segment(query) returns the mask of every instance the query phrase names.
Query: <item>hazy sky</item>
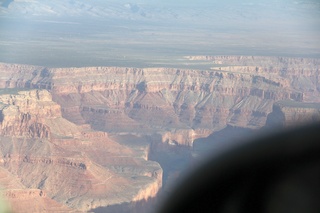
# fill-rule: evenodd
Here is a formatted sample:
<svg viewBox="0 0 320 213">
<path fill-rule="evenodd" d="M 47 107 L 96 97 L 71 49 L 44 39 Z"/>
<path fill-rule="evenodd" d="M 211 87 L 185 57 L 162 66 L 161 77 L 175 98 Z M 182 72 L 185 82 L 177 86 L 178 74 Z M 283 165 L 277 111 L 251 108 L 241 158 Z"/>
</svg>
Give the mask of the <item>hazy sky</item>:
<svg viewBox="0 0 320 213">
<path fill-rule="evenodd" d="M 109 64 L 115 61 L 126 62 L 130 61 L 136 63 L 144 61 L 148 63 L 155 59 L 165 59 L 180 58 L 186 55 L 215 55 L 228 54 L 245 55 L 320 56 L 320 2 L 316 0 L 241 0 L 199 0 L 195 1 L 187 0 L 76 0 L 21 0 L 10 3 L 8 8 L 0 7 L 0 61 L 7 62 L 40 64 L 51 66 L 100 65 Z"/>
</svg>

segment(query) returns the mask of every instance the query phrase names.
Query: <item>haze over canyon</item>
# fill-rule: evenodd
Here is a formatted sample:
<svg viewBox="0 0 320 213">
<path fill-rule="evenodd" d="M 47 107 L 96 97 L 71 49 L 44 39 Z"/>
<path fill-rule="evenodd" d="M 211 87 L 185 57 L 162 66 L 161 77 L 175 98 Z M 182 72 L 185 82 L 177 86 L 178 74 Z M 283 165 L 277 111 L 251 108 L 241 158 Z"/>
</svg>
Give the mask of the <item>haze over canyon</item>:
<svg viewBox="0 0 320 213">
<path fill-rule="evenodd" d="M 233 146 L 261 129 L 287 127 L 320 119 L 320 36 L 320 3 L 312 0 L 300 1 L 291 0 L 275 1 L 214 1 L 204 0 L 196 1 L 114 0 L 105 1 L 63 0 L 0 0 L 0 182 L 2 198 L 13 212 L 152 212 L 174 187 L 177 180 L 186 169 L 194 168 L 208 152 L 214 155 L 224 148 Z"/>
</svg>

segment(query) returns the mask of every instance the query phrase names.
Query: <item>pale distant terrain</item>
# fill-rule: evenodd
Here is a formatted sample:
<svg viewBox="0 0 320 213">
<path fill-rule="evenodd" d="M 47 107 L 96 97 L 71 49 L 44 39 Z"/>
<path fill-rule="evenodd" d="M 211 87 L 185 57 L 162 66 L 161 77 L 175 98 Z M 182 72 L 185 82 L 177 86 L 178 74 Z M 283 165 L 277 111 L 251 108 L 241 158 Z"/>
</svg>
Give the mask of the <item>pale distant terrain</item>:
<svg viewBox="0 0 320 213">
<path fill-rule="evenodd" d="M 161 2 L 154 0 L 67 0 L 0 0 L 0 184 L 4 189 L 0 192 L 14 212 L 86 212 L 146 212 L 155 211 L 159 201 L 170 193 L 176 183 L 177 179 L 186 168 L 193 168 L 206 153 L 216 154 L 220 149 L 229 147 L 262 128 L 280 128 L 320 120 L 320 3 L 312 0 L 305 1 L 291 0 L 252 1 L 166 0 Z"/>
<path fill-rule="evenodd" d="M 55 67 L 86 66 L 173 67 L 189 67 L 190 63 L 182 59 L 185 55 L 253 55 L 315 57 L 319 56 L 320 7 L 318 1 L 296 1 L 292 0 L 276 1 L 195 1 L 167 1 L 125 0 L 117 1 L 113 0 L 105 1 L 63 1 L 59 0 L 49 1 L 36 0 L 32 1 L 3 1 L 0 11 L 1 28 L 0 37 L 0 61 L 4 62 L 29 64 Z"/>
</svg>

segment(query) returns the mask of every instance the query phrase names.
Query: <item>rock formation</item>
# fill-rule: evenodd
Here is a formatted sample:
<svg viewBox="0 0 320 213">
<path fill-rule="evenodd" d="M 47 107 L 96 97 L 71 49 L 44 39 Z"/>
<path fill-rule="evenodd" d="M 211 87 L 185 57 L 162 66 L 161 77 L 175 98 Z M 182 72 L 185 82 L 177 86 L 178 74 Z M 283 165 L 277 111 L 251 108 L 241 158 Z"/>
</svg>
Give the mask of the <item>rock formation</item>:
<svg viewBox="0 0 320 213">
<path fill-rule="evenodd" d="M 189 60 L 203 60 L 212 61 L 212 70 L 194 70 L 166 68 L 129 68 L 107 67 L 65 68 L 49 68 L 21 65 L 0 64 L 0 71 L 0 86 L 4 88 L 37 88 L 46 89 L 50 91 L 54 99 L 61 107 L 63 117 L 78 125 L 90 124 L 93 129 L 101 131 L 144 134 L 159 133 L 163 135 L 163 141 L 180 144 L 191 145 L 194 139 L 204 137 L 228 125 L 253 128 L 260 128 L 265 124 L 267 116 L 271 111 L 274 102 L 288 99 L 300 102 L 320 102 L 319 87 L 319 59 L 298 58 L 246 56 L 189 56 Z"/>
<path fill-rule="evenodd" d="M 193 146 L 194 139 L 205 137 L 227 126 L 231 128 L 235 127 L 256 129 L 262 127 L 266 122 L 270 124 L 276 121 L 290 126 L 293 121 L 317 120 L 320 116 L 317 102 L 320 102 L 319 85 L 319 59 L 271 57 L 231 56 L 188 56 L 189 60 L 206 60 L 212 63 L 211 70 L 198 70 L 171 68 L 88 67 L 82 68 L 48 68 L 36 66 L 9 64 L 0 64 L 0 149 L 1 155 L 0 182 L 6 190 L 3 194 L 15 206 L 19 202 L 15 210 L 19 212 L 31 198 L 36 202 L 33 212 L 51 208 L 63 211 L 85 211 L 102 206 L 146 200 L 156 195 L 162 185 L 162 170 L 157 162 L 148 161 L 150 148 L 161 147 L 155 141 L 140 146 L 136 139 L 128 137 L 125 143 L 118 143 L 116 136 L 130 133 L 137 137 L 145 135 L 156 135 L 157 140 L 166 146 L 175 145 Z M 179 172 L 174 169 L 166 169 L 166 179 L 169 183 Z M 170 163 L 164 160 L 163 165 Z M 154 159 L 162 159 L 155 155 Z"/>
<path fill-rule="evenodd" d="M 280 101 L 275 103 L 273 107 L 273 111 L 268 116 L 266 125 L 269 127 L 280 126 L 289 127 L 299 125 L 301 125 L 312 122 L 316 122 L 320 121 L 320 103 L 304 103 L 285 100 L 287 101 Z"/>
<path fill-rule="evenodd" d="M 162 170 L 158 163 L 146 160 L 144 155 L 133 150 L 110 139 L 107 133 L 94 131 L 87 125 L 79 126 L 61 117 L 61 107 L 53 101 L 50 93 L 46 90 L 38 90 L 19 91 L 15 88 L 0 91 L 6 94 L 0 95 L 0 177 L 0 184 L 5 188 L 4 195 L 12 205 L 15 212 L 22 212 L 32 199 L 33 207 L 27 212 L 60 211 L 66 212 L 76 210 L 85 211 L 99 207 L 150 198 L 155 196 L 162 184 Z"/>
<path fill-rule="evenodd" d="M 10 190 L 6 190 L 4 194 L 4 195 L 6 202 L 10 203 L 10 209 L 14 212 L 81 212 L 70 208 L 60 203 L 59 203 L 52 199 L 46 196 L 46 195 L 42 190 L 36 189 L 14 189 Z"/>
</svg>

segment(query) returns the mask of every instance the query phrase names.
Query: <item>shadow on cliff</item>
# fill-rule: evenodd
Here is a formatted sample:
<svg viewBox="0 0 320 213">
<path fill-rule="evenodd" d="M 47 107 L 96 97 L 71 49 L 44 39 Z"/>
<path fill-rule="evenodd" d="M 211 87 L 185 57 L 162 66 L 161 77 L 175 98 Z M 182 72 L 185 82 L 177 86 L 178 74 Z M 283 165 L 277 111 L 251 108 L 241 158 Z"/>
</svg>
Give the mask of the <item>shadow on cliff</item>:
<svg viewBox="0 0 320 213">
<path fill-rule="evenodd" d="M 226 127 L 219 131 L 215 132 L 207 137 L 205 138 L 196 139 L 193 144 L 193 154 L 197 155 L 198 156 L 202 156 L 205 154 L 210 154 L 219 152 L 219 150 L 227 148 L 230 146 L 237 144 L 240 140 L 242 141 L 246 138 L 250 137 L 250 136 L 256 131 L 248 128 L 237 127 L 228 125 Z"/>
<path fill-rule="evenodd" d="M 134 202 L 129 202 L 105 207 L 101 207 L 91 210 L 96 213 L 151 213 L 156 212 L 163 199 L 165 199 L 172 190 L 181 172 L 188 168 L 192 165 L 192 159 L 191 152 L 193 148 L 181 145 L 177 145 L 173 146 L 166 143 L 161 142 L 158 135 L 150 137 L 147 137 L 147 141 L 149 141 L 150 145 L 148 156 L 148 160 L 154 161 L 158 162 L 163 170 L 162 185 L 161 190 L 157 193 L 156 197 Z"/>
<path fill-rule="evenodd" d="M 150 148 L 148 158 L 150 160 L 158 162 L 161 166 L 163 170 L 163 187 L 158 193 L 156 197 L 145 200 L 134 202 L 129 202 L 105 207 L 101 207 L 91 210 L 95 213 L 153 213 L 158 209 L 162 199 L 168 196 L 174 187 L 178 178 L 188 169 L 192 169 L 197 164 L 194 164 L 195 160 L 193 154 L 202 155 L 204 152 L 209 153 L 213 151 L 217 151 L 221 148 L 232 145 L 238 141 L 237 139 L 247 136 L 253 133 L 254 131 L 250 129 L 230 126 L 228 126 L 223 129 L 205 138 L 195 140 L 193 148 L 181 145 L 177 145 L 173 146 L 166 143 L 161 142 L 158 137 L 154 136 L 147 139 L 150 143 Z"/>
<path fill-rule="evenodd" d="M 148 157 L 149 160 L 158 162 L 163 170 L 163 177 L 162 181 L 163 186 L 162 188 L 165 192 L 169 188 L 171 188 L 171 182 L 175 182 L 176 176 L 179 176 L 180 172 L 184 170 L 190 166 L 192 162 L 192 158 L 191 154 L 192 148 L 187 146 L 181 145 L 169 145 L 169 144 L 157 141 L 153 141 L 150 145 L 150 149 Z"/>
<path fill-rule="evenodd" d="M 133 202 L 129 202 L 121 204 L 113 205 L 105 207 L 101 207 L 91 210 L 92 212 L 97 213 L 151 213 L 155 212 L 157 208 L 158 198 L 156 197 L 152 198 L 147 199 L 149 200 L 144 200 Z"/>
</svg>

